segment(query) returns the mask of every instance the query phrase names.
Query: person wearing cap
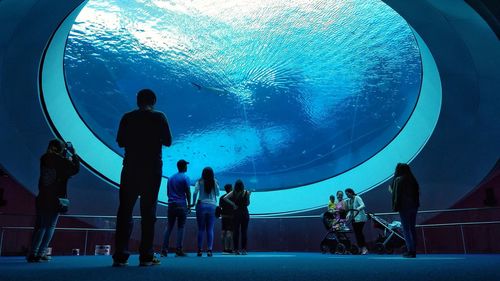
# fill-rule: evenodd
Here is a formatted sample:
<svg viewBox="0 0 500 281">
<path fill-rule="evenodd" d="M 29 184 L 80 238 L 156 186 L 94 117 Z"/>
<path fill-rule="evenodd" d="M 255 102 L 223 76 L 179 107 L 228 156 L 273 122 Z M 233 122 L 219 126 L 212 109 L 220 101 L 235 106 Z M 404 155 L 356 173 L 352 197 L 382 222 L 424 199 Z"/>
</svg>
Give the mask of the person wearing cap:
<svg viewBox="0 0 500 281">
<path fill-rule="evenodd" d="M 162 177 L 162 146 L 169 147 L 172 143 L 172 138 L 168 122 L 163 112 L 153 110 L 156 102 L 156 95 L 152 90 L 144 89 L 137 93 L 137 109 L 127 113 L 121 119 L 117 135 L 117 144 L 125 150 L 119 190 L 119 206 L 117 214 L 115 241 L 115 250 L 113 256 L 113 266 L 120 267 L 128 264 L 129 252 L 128 247 L 133 225 L 132 214 L 136 201 L 140 196 L 141 230 L 141 238 L 139 250 L 139 261 L 141 266 L 160 265 L 159 259 L 154 256 L 153 247 L 157 200 Z"/>
<path fill-rule="evenodd" d="M 167 215 L 168 219 L 168 224 L 164 236 L 164 240 L 161 253 L 163 257 L 167 257 L 169 246 L 169 241 L 170 235 L 174 227 L 176 220 L 177 222 L 177 230 L 176 253 L 176 257 L 185 257 L 186 255 L 183 251 L 183 244 L 184 228 L 189 208 L 191 204 L 190 180 L 188 176 L 186 175 L 188 162 L 182 159 L 177 162 L 178 173 L 175 174 L 169 178 L 167 186 L 168 206 L 168 211 Z"/>
</svg>

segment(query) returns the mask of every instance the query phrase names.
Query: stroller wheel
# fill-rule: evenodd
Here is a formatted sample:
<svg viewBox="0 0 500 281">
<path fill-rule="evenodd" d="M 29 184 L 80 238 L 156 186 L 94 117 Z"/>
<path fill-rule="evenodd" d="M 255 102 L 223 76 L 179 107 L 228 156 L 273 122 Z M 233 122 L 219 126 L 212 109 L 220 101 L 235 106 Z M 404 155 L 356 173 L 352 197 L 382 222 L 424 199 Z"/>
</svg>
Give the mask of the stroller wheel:
<svg viewBox="0 0 500 281">
<path fill-rule="evenodd" d="M 337 254 L 345 254 L 346 252 L 346 246 L 344 244 L 340 243 L 338 243 L 336 247 L 335 252 Z"/>
<path fill-rule="evenodd" d="M 351 245 L 350 249 L 349 250 L 350 253 L 354 255 L 356 255 L 360 254 L 360 252 L 359 248 L 355 245 Z"/>
<path fill-rule="evenodd" d="M 407 251 L 406 245 L 404 245 L 400 247 L 400 253 L 406 253 Z"/>
<path fill-rule="evenodd" d="M 330 247 L 324 243 L 321 243 L 320 248 L 322 254 L 325 254 L 330 251 Z"/>
<path fill-rule="evenodd" d="M 378 243 L 375 245 L 376 251 L 379 254 L 385 254 L 386 252 L 386 248 L 383 243 Z"/>
<path fill-rule="evenodd" d="M 330 249 L 330 253 L 332 254 L 336 254 L 336 249 L 335 251 L 336 247 L 334 248 L 331 247 Z"/>
<path fill-rule="evenodd" d="M 389 247 L 385 247 L 385 253 L 387 254 L 391 254 L 395 251 L 394 250 L 392 247 L 388 246 Z"/>
</svg>

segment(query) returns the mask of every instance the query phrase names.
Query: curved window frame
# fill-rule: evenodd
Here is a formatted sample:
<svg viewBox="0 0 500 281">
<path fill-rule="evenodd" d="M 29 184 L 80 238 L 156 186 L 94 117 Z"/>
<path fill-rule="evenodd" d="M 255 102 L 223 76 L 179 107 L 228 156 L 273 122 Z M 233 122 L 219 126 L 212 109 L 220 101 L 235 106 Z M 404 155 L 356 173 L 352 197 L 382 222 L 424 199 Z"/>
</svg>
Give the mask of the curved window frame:
<svg viewBox="0 0 500 281">
<path fill-rule="evenodd" d="M 256 215 L 287 214 L 316 209 L 322 207 L 329 196 L 338 190 L 352 187 L 360 193 L 364 193 L 378 186 L 392 177 L 396 162 L 410 163 L 425 145 L 432 134 L 439 118 L 442 100 L 441 84 L 438 69 L 430 51 L 421 37 L 412 29 L 419 47 L 422 63 L 422 81 L 420 94 L 414 110 L 407 122 L 396 137 L 379 152 L 358 166 L 334 177 L 313 183 L 283 190 L 263 191 L 255 191 L 252 196 L 251 213 Z M 66 84 L 64 70 L 64 54 L 68 35 L 76 18 L 87 2 L 85 1 L 65 18 L 49 42 L 42 60 L 40 71 L 40 100 L 48 122 L 55 134 L 64 140 L 72 141 L 87 168 L 104 181 L 117 188 L 120 178 L 122 163 L 122 157 L 99 139 L 91 130 L 81 118 L 71 100 Z M 159 198 L 160 204 L 166 204 L 166 186 L 167 178 L 162 178 Z"/>
</svg>

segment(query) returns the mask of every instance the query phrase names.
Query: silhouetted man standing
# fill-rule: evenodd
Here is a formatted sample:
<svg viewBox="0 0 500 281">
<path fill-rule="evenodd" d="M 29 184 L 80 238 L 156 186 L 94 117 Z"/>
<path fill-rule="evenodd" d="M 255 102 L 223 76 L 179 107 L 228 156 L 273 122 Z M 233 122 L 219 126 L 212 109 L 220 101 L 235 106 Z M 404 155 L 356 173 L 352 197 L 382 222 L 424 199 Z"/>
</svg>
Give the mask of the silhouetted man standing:
<svg viewBox="0 0 500 281">
<path fill-rule="evenodd" d="M 136 200 L 140 195 L 141 226 L 142 234 L 139 252 L 140 252 L 139 262 L 141 266 L 146 266 L 160 264 L 159 260 L 154 255 L 153 250 L 154 228 L 156 217 L 156 208 L 158 195 L 162 174 L 162 145 L 170 146 L 172 142 L 171 132 L 165 115 L 161 112 L 153 110 L 156 100 L 154 92 L 148 89 L 143 89 L 137 93 L 137 101 L 138 109 L 125 114 L 121 120 L 117 137 L 117 144 L 125 149 L 125 154 L 121 176 L 119 196 L 120 201 L 117 216 L 115 240 L 115 251 L 113 257 L 113 266 L 124 266 L 128 264 L 128 245 L 133 226 L 132 213 Z"/>
</svg>

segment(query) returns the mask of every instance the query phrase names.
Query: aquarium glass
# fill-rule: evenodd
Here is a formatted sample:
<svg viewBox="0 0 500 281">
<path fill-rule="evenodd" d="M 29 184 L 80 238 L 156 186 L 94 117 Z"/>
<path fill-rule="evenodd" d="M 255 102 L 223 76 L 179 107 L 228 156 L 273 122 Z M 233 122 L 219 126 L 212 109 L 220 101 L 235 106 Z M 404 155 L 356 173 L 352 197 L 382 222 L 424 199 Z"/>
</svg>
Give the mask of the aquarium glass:
<svg viewBox="0 0 500 281">
<path fill-rule="evenodd" d="M 188 173 L 192 180 L 199 178 L 204 167 L 212 166 L 220 185 L 242 179 L 250 189 L 260 191 L 290 188 L 331 178 L 357 166 L 375 155 L 396 137 L 412 114 L 419 96 L 422 76 L 420 52 L 412 31 L 404 19 L 382 1 L 376 0 L 272 0 L 267 1 L 187 0 L 158 1 L 150 0 L 90 0 L 78 16 L 68 37 L 64 61 L 66 81 L 72 101 L 82 119 L 97 137 L 113 150 L 123 155 L 115 140 L 119 122 L 123 114 L 136 108 L 136 94 L 140 89 L 149 88 L 156 92 L 158 101 L 155 108 L 166 113 L 173 135 L 173 145 L 163 150 L 163 174 L 167 177 L 176 172 L 176 161 L 183 158 L 190 162 Z"/>
</svg>

